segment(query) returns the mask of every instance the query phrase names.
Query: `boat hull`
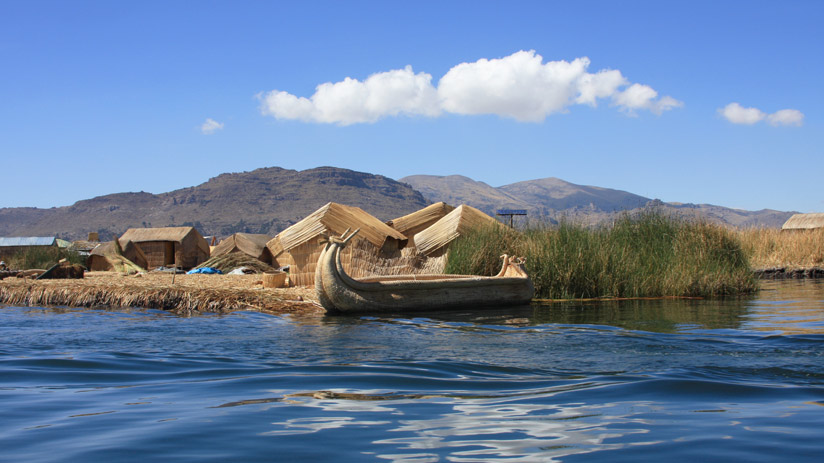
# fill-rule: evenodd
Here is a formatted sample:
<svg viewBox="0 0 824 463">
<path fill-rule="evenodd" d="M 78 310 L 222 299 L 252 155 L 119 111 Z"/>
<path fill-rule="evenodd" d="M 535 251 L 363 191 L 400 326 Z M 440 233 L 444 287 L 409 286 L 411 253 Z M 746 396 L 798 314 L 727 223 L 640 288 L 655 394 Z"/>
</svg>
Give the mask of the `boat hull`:
<svg viewBox="0 0 824 463">
<path fill-rule="evenodd" d="M 528 304 L 534 295 L 534 286 L 520 264 L 512 264 L 505 258 L 504 267 L 499 275 L 494 277 L 453 275 L 406 275 L 355 279 L 347 275 L 340 262 L 340 252 L 347 240 L 331 239 L 321 254 L 316 271 L 316 286 L 319 302 L 327 311 L 350 313 L 413 311 L 423 311 L 507 306 Z"/>
</svg>

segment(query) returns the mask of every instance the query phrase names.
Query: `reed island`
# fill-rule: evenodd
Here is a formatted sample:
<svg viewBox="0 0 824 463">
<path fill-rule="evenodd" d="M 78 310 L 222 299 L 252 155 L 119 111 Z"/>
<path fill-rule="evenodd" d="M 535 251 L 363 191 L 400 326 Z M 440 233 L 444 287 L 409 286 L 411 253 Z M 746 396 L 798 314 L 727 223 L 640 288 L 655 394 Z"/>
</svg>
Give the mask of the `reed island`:
<svg viewBox="0 0 824 463">
<path fill-rule="evenodd" d="M 501 255 L 518 256 L 534 286 L 534 301 L 678 297 L 697 298 L 742 296 L 756 292 L 763 276 L 824 276 L 824 228 L 790 232 L 772 229 L 736 229 L 701 221 L 674 218 L 652 211 L 622 217 L 611 223 L 594 226 L 572 223 L 528 223 L 512 228 L 469 206 L 450 207 L 442 202 L 385 223 L 357 208 L 330 203 L 274 237 L 238 233 L 210 245 L 196 232 L 184 227 L 130 231 L 111 242 L 94 244 L 86 254 L 71 246 L 21 249 L 2 255 L 6 269 L 0 269 L 0 304 L 19 306 L 113 308 L 135 307 L 166 310 L 185 315 L 251 310 L 277 314 L 323 315 L 314 280 L 319 258 L 330 239 L 356 227 L 359 237 L 340 254 L 341 267 L 354 278 L 397 276 L 414 279 L 434 274 L 493 276 L 501 270 Z M 81 278 L 42 279 L 46 268 L 73 266 L 81 268 Z M 190 273 L 179 273 L 181 267 L 193 269 Z"/>
</svg>

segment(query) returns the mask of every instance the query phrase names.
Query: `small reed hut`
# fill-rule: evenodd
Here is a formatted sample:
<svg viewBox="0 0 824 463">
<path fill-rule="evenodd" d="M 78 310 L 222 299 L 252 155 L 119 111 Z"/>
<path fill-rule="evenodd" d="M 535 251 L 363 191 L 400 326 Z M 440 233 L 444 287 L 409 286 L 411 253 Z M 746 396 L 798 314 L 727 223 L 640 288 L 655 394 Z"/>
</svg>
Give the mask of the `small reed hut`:
<svg viewBox="0 0 824 463">
<path fill-rule="evenodd" d="M 236 233 L 223 240 L 211 250 L 211 257 L 216 257 L 236 252 L 243 253 L 269 265 L 273 265 L 274 259 L 270 251 L 265 244 L 273 238 L 271 236 L 263 234 Z"/>
<path fill-rule="evenodd" d="M 210 255 L 209 245 L 197 230 L 192 227 L 167 227 L 163 228 L 136 228 L 128 229 L 118 240 L 123 249 L 129 241 L 136 243 L 145 255 L 149 269 L 157 268 L 162 266 L 166 267 L 177 266 L 184 269 L 190 269 L 207 260 Z"/>
<path fill-rule="evenodd" d="M 266 244 L 275 259 L 274 267 L 290 266 L 290 277 L 294 285 L 303 286 L 310 286 L 314 284 L 315 268 L 324 244 L 320 242 L 324 235 L 340 235 L 347 229 L 360 229 L 359 233 L 342 253 L 341 259 L 345 269 L 351 276 L 358 277 L 373 274 L 374 262 L 380 257 L 392 258 L 399 255 L 401 249 L 406 246 L 407 240 L 405 236 L 359 208 L 330 202 L 299 222 L 284 230 Z"/>
<path fill-rule="evenodd" d="M 824 229 L 824 213 L 801 213 L 799 214 L 795 214 L 788 219 L 782 226 L 782 231 L 814 230 L 815 229 Z"/>
<path fill-rule="evenodd" d="M 0 237 L 0 259 L 7 259 L 15 255 L 25 252 L 32 249 L 57 248 L 58 245 L 56 237 Z"/>
<path fill-rule="evenodd" d="M 429 227 L 452 211 L 455 208 L 443 202 L 438 202 L 410 214 L 388 221 L 387 224 L 404 235 L 410 238 L 407 247 L 415 246 L 413 236 Z"/>
<path fill-rule="evenodd" d="M 128 241 L 125 245 L 118 249 L 116 240 L 109 242 L 101 243 L 92 250 L 87 260 L 87 268 L 91 271 L 124 271 L 130 263 L 145 270 L 149 266 L 146 257 L 142 251 L 135 243 Z M 124 259 L 129 262 L 123 262 Z"/>
<path fill-rule="evenodd" d="M 499 226 L 504 226 L 501 222 L 477 209 L 466 205 L 461 205 L 427 228 L 414 236 L 416 247 L 419 253 L 428 257 L 439 257 L 445 254 L 450 243 L 460 236 L 465 234 L 471 230 L 480 227 L 492 225 Z"/>
</svg>

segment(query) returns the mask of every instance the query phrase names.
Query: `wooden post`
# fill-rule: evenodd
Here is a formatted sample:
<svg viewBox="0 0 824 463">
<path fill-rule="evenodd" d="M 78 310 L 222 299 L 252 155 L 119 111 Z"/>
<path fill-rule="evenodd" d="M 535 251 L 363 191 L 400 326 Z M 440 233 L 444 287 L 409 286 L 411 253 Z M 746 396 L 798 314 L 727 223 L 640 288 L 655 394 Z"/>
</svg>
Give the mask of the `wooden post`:
<svg viewBox="0 0 824 463">
<path fill-rule="evenodd" d="M 521 215 L 526 216 L 528 211 L 524 210 L 501 209 L 496 211 L 496 215 L 501 216 L 510 216 L 510 228 L 514 228 L 513 217 L 516 215 Z"/>
</svg>

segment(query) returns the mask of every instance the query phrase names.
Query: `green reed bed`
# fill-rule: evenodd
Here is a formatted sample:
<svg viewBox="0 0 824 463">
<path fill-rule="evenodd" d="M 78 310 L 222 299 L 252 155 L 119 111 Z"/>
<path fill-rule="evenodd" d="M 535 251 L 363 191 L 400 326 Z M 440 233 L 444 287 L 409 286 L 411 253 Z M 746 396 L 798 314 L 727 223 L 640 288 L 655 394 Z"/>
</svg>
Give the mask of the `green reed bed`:
<svg viewBox="0 0 824 463">
<path fill-rule="evenodd" d="M 25 250 L 8 257 L 4 260 L 9 268 L 22 270 L 29 269 L 47 269 L 56 264 L 62 259 L 67 259 L 70 263 L 84 265 L 86 264 L 84 257 L 73 251 L 55 247 L 38 247 Z"/>
<path fill-rule="evenodd" d="M 726 229 L 711 224 L 676 220 L 657 213 L 648 213 L 633 217 L 626 216 L 610 226 L 592 228 L 566 222 L 556 226 L 530 226 L 519 232 L 500 227 L 478 230 L 456 241 L 450 248 L 446 273 L 494 275 L 500 268 L 500 255 L 504 253 L 528 258 L 526 266 L 535 286 L 537 298 L 558 299 L 608 297 L 716 296 L 748 293 L 757 290 L 757 282 L 736 236 Z"/>
</svg>

